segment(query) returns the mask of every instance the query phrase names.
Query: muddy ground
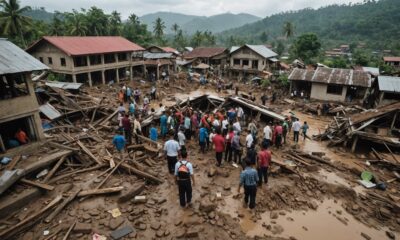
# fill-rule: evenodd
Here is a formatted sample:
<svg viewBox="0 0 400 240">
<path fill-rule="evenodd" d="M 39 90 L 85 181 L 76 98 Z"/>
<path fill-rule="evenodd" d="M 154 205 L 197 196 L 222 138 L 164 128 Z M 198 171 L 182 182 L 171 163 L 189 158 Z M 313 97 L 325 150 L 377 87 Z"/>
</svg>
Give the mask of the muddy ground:
<svg viewBox="0 0 400 240">
<path fill-rule="evenodd" d="M 146 196 L 147 201 L 143 203 L 128 202 L 117 203 L 118 195 L 100 196 L 72 202 L 49 224 L 41 222 L 17 237 L 17 239 L 48 239 L 50 235 L 76 221 L 84 230 L 72 232 L 69 239 L 92 239 L 94 233 L 108 237 L 112 231 L 126 225 L 134 226 L 135 231 L 124 239 L 279 239 L 315 240 L 320 239 L 396 239 L 400 237 L 400 216 L 398 210 L 387 204 L 368 195 L 369 191 L 399 203 L 400 196 L 398 181 L 388 184 L 388 189 L 384 191 L 363 188 L 358 182 L 358 172 L 367 168 L 363 159 L 370 153 L 351 154 L 347 148 L 328 148 L 325 143 L 308 139 L 300 141 L 298 145 L 293 144 L 290 134 L 288 143 L 280 150 L 272 148 L 273 160 L 286 161 L 285 152 L 294 149 L 306 152 L 324 152 L 326 157 L 334 164 L 328 165 L 308 160 L 309 166 L 299 164 L 296 168 L 299 174 L 288 173 L 277 165 L 272 164 L 268 185 L 257 189 L 257 207 L 253 210 L 243 208 L 243 190 L 238 194 L 237 187 L 241 170 L 226 162 L 219 168 L 215 167 L 215 157 L 211 148 L 206 154 L 200 154 L 197 139 L 188 141 L 189 160 L 193 163 L 196 181 L 193 191 L 193 206 L 189 208 L 180 208 L 177 188 L 174 177 L 168 174 L 166 161 L 162 157 L 153 159 L 157 164 L 150 169 L 160 178 L 166 180 L 161 185 L 147 184 L 141 195 Z M 56 190 L 49 193 L 22 209 L 15 217 L 22 219 L 31 212 L 44 206 L 45 202 L 50 200 L 63 190 L 71 188 L 71 184 L 85 188 L 91 188 L 105 177 L 103 169 L 76 175 L 71 178 L 58 181 Z M 222 97 L 233 93 L 229 91 L 217 94 L 212 87 L 200 87 L 183 86 L 186 92 L 171 86 L 167 88 L 159 87 L 161 101 L 168 106 L 176 103 L 176 98 L 184 99 L 188 96 L 200 95 L 205 93 L 218 95 Z M 320 133 L 330 121 L 330 117 L 317 117 L 300 111 L 279 101 L 270 108 L 286 115 L 291 111 L 303 121 L 307 121 L 310 127 L 310 135 Z M 117 170 L 106 183 L 104 187 L 123 186 L 129 189 L 141 183 L 137 176 L 127 174 Z M 110 104 L 117 104 L 112 97 L 116 92 L 114 88 L 104 88 L 85 89 L 94 96 L 108 95 Z M 251 89 L 247 86 L 239 86 L 256 94 L 258 103 L 261 89 Z M 115 218 L 107 211 L 118 208 L 122 215 Z M 62 239 L 64 235 L 60 233 L 49 239 Z M 157 109 L 159 101 L 154 101 L 151 105 Z M 383 170 L 375 168 L 382 175 L 388 174 Z M 216 169 L 215 175 L 210 176 L 210 169 Z M 141 87 L 142 91 L 148 91 L 149 85 Z M 217 193 L 221 193 L 221 198 L 217 198 Z M 265 123 L 259 123 L 263 128 Z M 107 136 L 108 142 L 112 136 Z M 46 229 L 49 233 L 43 234 Z"/>
</svg>

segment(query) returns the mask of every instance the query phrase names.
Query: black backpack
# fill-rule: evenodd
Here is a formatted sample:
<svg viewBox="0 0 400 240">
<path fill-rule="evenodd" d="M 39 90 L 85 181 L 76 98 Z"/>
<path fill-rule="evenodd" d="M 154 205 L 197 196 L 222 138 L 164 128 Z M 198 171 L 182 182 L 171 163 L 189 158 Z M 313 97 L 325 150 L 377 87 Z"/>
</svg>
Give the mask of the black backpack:
<svg viewBox="0 0 400 240">
<path fill-rule="evenodd" d="M 187 166 L 188 162 L 184 163 L 182 161 L 178 161 L 180 162 L 180 166 L 178 168 L 178 175 L 179 179 L 185 180 L 190 178 L 190 172 L 188 167 Z"/>
</svg>

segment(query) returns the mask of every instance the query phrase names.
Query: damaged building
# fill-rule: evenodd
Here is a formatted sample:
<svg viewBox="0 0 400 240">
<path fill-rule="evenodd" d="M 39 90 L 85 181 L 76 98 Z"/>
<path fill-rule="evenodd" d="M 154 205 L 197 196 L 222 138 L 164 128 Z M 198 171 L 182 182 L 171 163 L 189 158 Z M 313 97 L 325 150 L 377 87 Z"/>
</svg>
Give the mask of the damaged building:
<svg viewBox="0 0 400 240">
<path fill-rule="evenodd" d="M 381 106 L 400 101 L 400 77 L 384 76 L 378 76 L 377 80 L 373 83 L 370 96 L 370 102 L 375 106 Z"/>
<path fill-rule="evenodd" d="M 41 125 L 41 120 L 39 114 L 39 108 L 30 74 L 34 71 L 46 70 L 49 68 L 6 39 L 0 39 L 0 126 L 0 152 L 5 152 L 14 146 L 22 144 L 15 136 L 16 132 L 20 129 L 25 132 L 30 142 L 32 142 L 43 139 L 44 137 Z"/>
<path fill-rule="evenodd" d="M 290 84 L 290 92 L 296 92 L 296 96 L 303 92 L 304 96 L 313 99 L 325 101 L 334 101 L 339 102 L 352 101 L 356 100 L 361 102 L 366 98 L 368 90 L 371 87 L 372 81 L 371 75 L 366 72 L 348 69 L 328 68 L 318 67 L 316 70 L 312 69 L 294 69 L 289 76 Z"/>
<path fill-rule="evenodd" d="M 144 68 L 143 63 L 143 54 L 144 48 L 122 37 L 116 36 L 87 37 L 45 36 L 27 49 L 28 52 L 43 63 L 50 67 L 52 72 L 60 76 L 59 80 L 74 82 L 84 83 L 90 86 L 97 84 L 105 84 L 111 82 L 119 82 L 122 80 L 132 79 L 133 75 L 143 73 Z"/>
</svg>

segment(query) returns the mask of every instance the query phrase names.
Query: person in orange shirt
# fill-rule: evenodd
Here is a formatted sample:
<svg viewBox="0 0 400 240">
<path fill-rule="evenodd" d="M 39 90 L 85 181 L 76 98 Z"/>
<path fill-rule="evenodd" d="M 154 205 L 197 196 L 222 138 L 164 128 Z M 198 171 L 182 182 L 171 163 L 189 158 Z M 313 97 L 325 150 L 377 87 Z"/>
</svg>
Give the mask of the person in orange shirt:
<svg viewBox="0 0 400 240">
<path fill-rule="evenodd" d="M 30 141 L 25 132 L 20 128 L 19 128 L 15 135 L 15 137 L 20 143 L 21 144 L 25 144 L 29 142 Z"/>
<path fill-rule="evenodd" d="M 117 96 L 120 103 L 124 103 L 124 94 L 123 90 L 121 90 L 119 91 Z"/>
</svg>

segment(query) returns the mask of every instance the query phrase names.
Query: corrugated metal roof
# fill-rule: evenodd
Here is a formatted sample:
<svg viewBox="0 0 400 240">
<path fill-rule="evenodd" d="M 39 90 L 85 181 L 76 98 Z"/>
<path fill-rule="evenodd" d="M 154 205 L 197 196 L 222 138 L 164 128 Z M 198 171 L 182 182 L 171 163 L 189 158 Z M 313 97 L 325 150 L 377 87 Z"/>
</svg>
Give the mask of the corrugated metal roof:
<svg viewBox="0 0 400 240">
<path fill-rule="evenodd" d="M 371 87 L 371 76 L 367 72 L 361 71 L 357 71 L 349 69 L 327 68 L 317 68 L 317 70 L 312 70 L 295 68 L 289 76 L 289 80 L 294 81 L 306 81 L 324 83 L 328 84 L 347 85 L 352 86 Z"/>
<path fill-rule="evenodd" d="M 400 57 L 383 57 L 384 61 L 391 62 L 400 62 Z"/>
<path fill-rule="evenodd" d="M 259 54 L 265 58 L 269 58 L 274 57 L 279 55 L 268 48 L 264 45 L 250 45 L 246 44 L 247 48 L 248 47 Z"/>
<path fill-rule="evenodd" d="M 226 49 L 227 48 L 215 47 L 197 47 L 190 52 L 184 55 L 184 58 L 188 59 L 197 58 L 210 58 L 217 55 L 224 53 L 224 52 Z"/>
<path fill-rule="evenodd" d="M 174 53 L 157 53 L 145 52 L 143 55 L 144 58 L 147 59 L 157 59 L 168 58 L 172 58 L 173 54 Z"/>
<path fill-rule="evenodd" d="M 98 54 L 102 53 L 125 52 L 141 51 L 146 50 L 138 45 L 122 37 L 118 36 L 56 36 L 46 36 L 32 45 L 26 50 L 31 53 L 42 41 L 46 41 L 58 48 L 70 56 L 81 55 Z"/>
<path fill-rule="evenodd" d="M 53 120 L 61 116 L 62 114 L 50 104 L 49 103 L 45 103 L 47 104 L 44 104 L 39 107 L 39 111 L 41 112 L 47 117 L 51 120 Z"/>
<path fill-rule="evenodd" d="M 381 73 L 379 73 L 379 68 L 369 67 L 362 67 L 362 70 L 365 72 L 367 72 L 373 75 L 377 76 Z"/>
<path fill-rule="evenodd" d="M 179 55 L 180 54 L 179 51 L 171 47 L 161 47 L 165 52 L 172 53 Z"/>
<path fill-rule="evenodd" d="M 48 67 L 20 48 L 15 45 L 9 41 L 5 39 L 0 39 L 0 74 L 6 74 L 22 72 L 28 72 L 32 71 L 49 69 Z"/>
<path fill-rule="evenodd" d="M 378 78 L 378 82 L 379 90 L 385 92 L 395 92 L 400 93 L 400 77 L 384 76 L 379 76 Z"/>
<path fill-rule="evenodd" d="M 48 86 L 57 88 L 66 89 L 75 90 L 80 88 L 83 84 L 81 83 L 77 83 L 61 82 L 46 82 L 45 85 Z"/>
<path fill-rule="evenodd" d="M 235 51 L 241 47 L 238 46 L 232 46 L 230 49 L 230 53 L 234 52 Z"/>
</svg>

